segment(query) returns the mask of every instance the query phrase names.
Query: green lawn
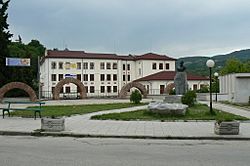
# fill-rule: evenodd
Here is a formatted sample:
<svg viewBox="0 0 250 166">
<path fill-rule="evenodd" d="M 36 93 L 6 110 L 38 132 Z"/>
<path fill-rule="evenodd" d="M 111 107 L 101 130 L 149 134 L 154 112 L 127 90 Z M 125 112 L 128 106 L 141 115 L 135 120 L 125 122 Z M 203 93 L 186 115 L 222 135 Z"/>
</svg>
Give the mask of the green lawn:
<svg viewBox="0 0 250 166">
<path fill-rule="evenodd" d="M 162 115 L 149 112 L 146 110 L 141 110 L 130 112 L 119 113 L 115 113 L 100 115 L 92 116 L 91 119 L 105 120 L 109 119 L 114 120 L 127 120 L 125 121 L 134 120 L 155 120 L 166 121 L 171 120 L 169 121 L 178 120 L 214 120 L 218 119 L 235 120 L 248 120 L 247 118 L 228 113 L 220 111 L 213 109 L 216 113 L 216 115 L 211 115 L 209 111 L 209 107 L 205 105 L 199 104 L 196 105 L 188 109 L 185 116 L 178 116 Z"/>
<path fill-rule="evenodd" d="M 132 107 L 136 106 L 145 105 L 145 103 L 138 104 L 128 103 L 114 103 L 112 104 L 100 104 L 82 105 L 78 105 L 60 106 L 43 106 L 42 116 L 45 117 L 49 117 L 53 116 L 57 117 L 68 116 L 79 114 L 84 114 L 88 113 L 101 111 L 105 110 L 109 110 L 123 108 Z M 12 117 L 13 116 L 24 117 L 34 117 L 34 112 L 32 111 L 14 111 L 16 112 L 11 112 Z"/>
</svg>

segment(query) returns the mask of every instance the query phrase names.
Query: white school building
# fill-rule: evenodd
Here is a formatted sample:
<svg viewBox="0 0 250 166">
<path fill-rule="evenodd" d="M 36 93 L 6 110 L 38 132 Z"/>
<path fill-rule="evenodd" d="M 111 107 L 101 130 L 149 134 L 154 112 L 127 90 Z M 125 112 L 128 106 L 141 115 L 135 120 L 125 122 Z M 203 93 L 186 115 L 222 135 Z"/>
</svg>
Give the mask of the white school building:
<svg viewBox="0 0 250 166">
<path fill-rule="evenodd" d="M 153 53 L 149 53 L 141 55 L 130 55 L 124 56 L 115 54 L 95 53 L 89 53 L 82 51 L 73 51 L 65 50 L 61 51 L 57 50 L 47 50 L 44 57 L 43 55 L 40 65 L 40 72 L 41 94 L 42 97 L 51 97 L 53 90 L 59 81 L 67 77 L 72 77 L 81 81 L 85 87 L 88 97 L 95 96 L 118 96 L 119 92 L 123 86 L 133 81 L 139 82 L 145 86 L 149 95 L 159 95 L 164 93 L 167 86 L 174 82 L 176 59 L 170 57 L 165 55 L 161 55 Z M 203 86 L 209 84 L 209 79 L 205 77 L 195 76 L 188 74 L 187 80 L 188 78 L 189 89 L 199 89 Z M 71 83 L 62 86 L 60 97 L 66 94 L 77 94 L 78 90 L 77 86 Z"/>
</svg>

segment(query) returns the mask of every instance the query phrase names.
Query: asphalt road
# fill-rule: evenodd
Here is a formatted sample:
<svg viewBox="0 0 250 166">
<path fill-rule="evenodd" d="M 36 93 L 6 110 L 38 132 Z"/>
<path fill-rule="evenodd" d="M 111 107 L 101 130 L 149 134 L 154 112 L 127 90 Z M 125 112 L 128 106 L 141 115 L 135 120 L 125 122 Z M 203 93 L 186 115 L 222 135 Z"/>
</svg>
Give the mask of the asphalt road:
<svg viewBox="0 0 250 166">
<path fill-rule="evenodd" d="M 0 166 L 81 166 L 135 166 L 169 166 L 224 166 L 250 166 L 250 141 L 197 141 L 169 140 L 144 140 L 122 139 L 108 139 L 86 138 L 33 137 L 0 136 Z"/>
</svg>

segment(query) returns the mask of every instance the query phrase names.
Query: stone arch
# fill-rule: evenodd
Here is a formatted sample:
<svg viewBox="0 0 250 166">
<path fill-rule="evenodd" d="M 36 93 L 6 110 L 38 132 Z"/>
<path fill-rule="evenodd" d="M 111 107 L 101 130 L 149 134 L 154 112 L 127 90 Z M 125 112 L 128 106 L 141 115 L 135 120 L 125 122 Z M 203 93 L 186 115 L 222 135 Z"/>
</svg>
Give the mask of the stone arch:
<svg viewBox="0 0 250 166">
<path fill-rule="evenodd" d="M 140 83 L 136 82 L 132 82 L 130 83 L 129 83 L 123 86 L 120 92 L 118 97 L 121 98 L 126 98 L 126 97 L 128 90 L 129 90 L 134 87 L 139 89 L 144 98 L 148 97 L 147 96 L 147 91 L 145 87 Z"/>
<path fill-rule="evenodd" d="M 4 97 L 5 93 L 6 93 L 11 90 L 14 89 L 19 89 L 23 90 L 28 94 L 31 101 L 36 101 L 37 99 L 37 97 L 35 91 L 28 85 L 24 83 L 20 82 L 12 82 L 5 84 L 0 90 L 0 101 L 2 101 Z"/>
<path fill-rule="evenodd" d="M 86 92 L 86 90 L 83 84 L 80 80 L 73 78 L 66 78 L 62 80 L 57 83 L 53 92 L 53 99 L 55 100 L 59 100 L 60 98 L 59 96 L 61 88 L 63 87 L 63 85 L 70 83 L 72 83 L 76 85 L 78 88 L 79 86 L 80 99 L 83 99 L 87 97 Z"/>
<path fill-rule="evenodd" d="M 173 83 L 169 83 L 166 88 L 165 90 L 168 95 L 174 87 L 175 89 L 175 84 Z"/>
</svg>

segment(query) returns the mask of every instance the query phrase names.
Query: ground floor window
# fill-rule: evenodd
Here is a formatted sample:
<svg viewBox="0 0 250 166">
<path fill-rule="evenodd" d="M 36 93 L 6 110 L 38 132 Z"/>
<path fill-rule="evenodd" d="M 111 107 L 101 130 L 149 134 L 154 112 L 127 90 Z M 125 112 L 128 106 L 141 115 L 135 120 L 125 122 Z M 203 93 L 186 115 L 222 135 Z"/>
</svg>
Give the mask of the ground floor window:
<svg viewBox="0 0 250 166">
<path fill-rule="evenodd" d="M 117 91 L 117 86 L 113 86 L 113 92 L 116 93 Z"/>
<path fill-rule="evenodd" d="M 94 93 L 95 91 L 95 87 L 94 86 L 90 86 L 90 93 Z"/>
</svg>

